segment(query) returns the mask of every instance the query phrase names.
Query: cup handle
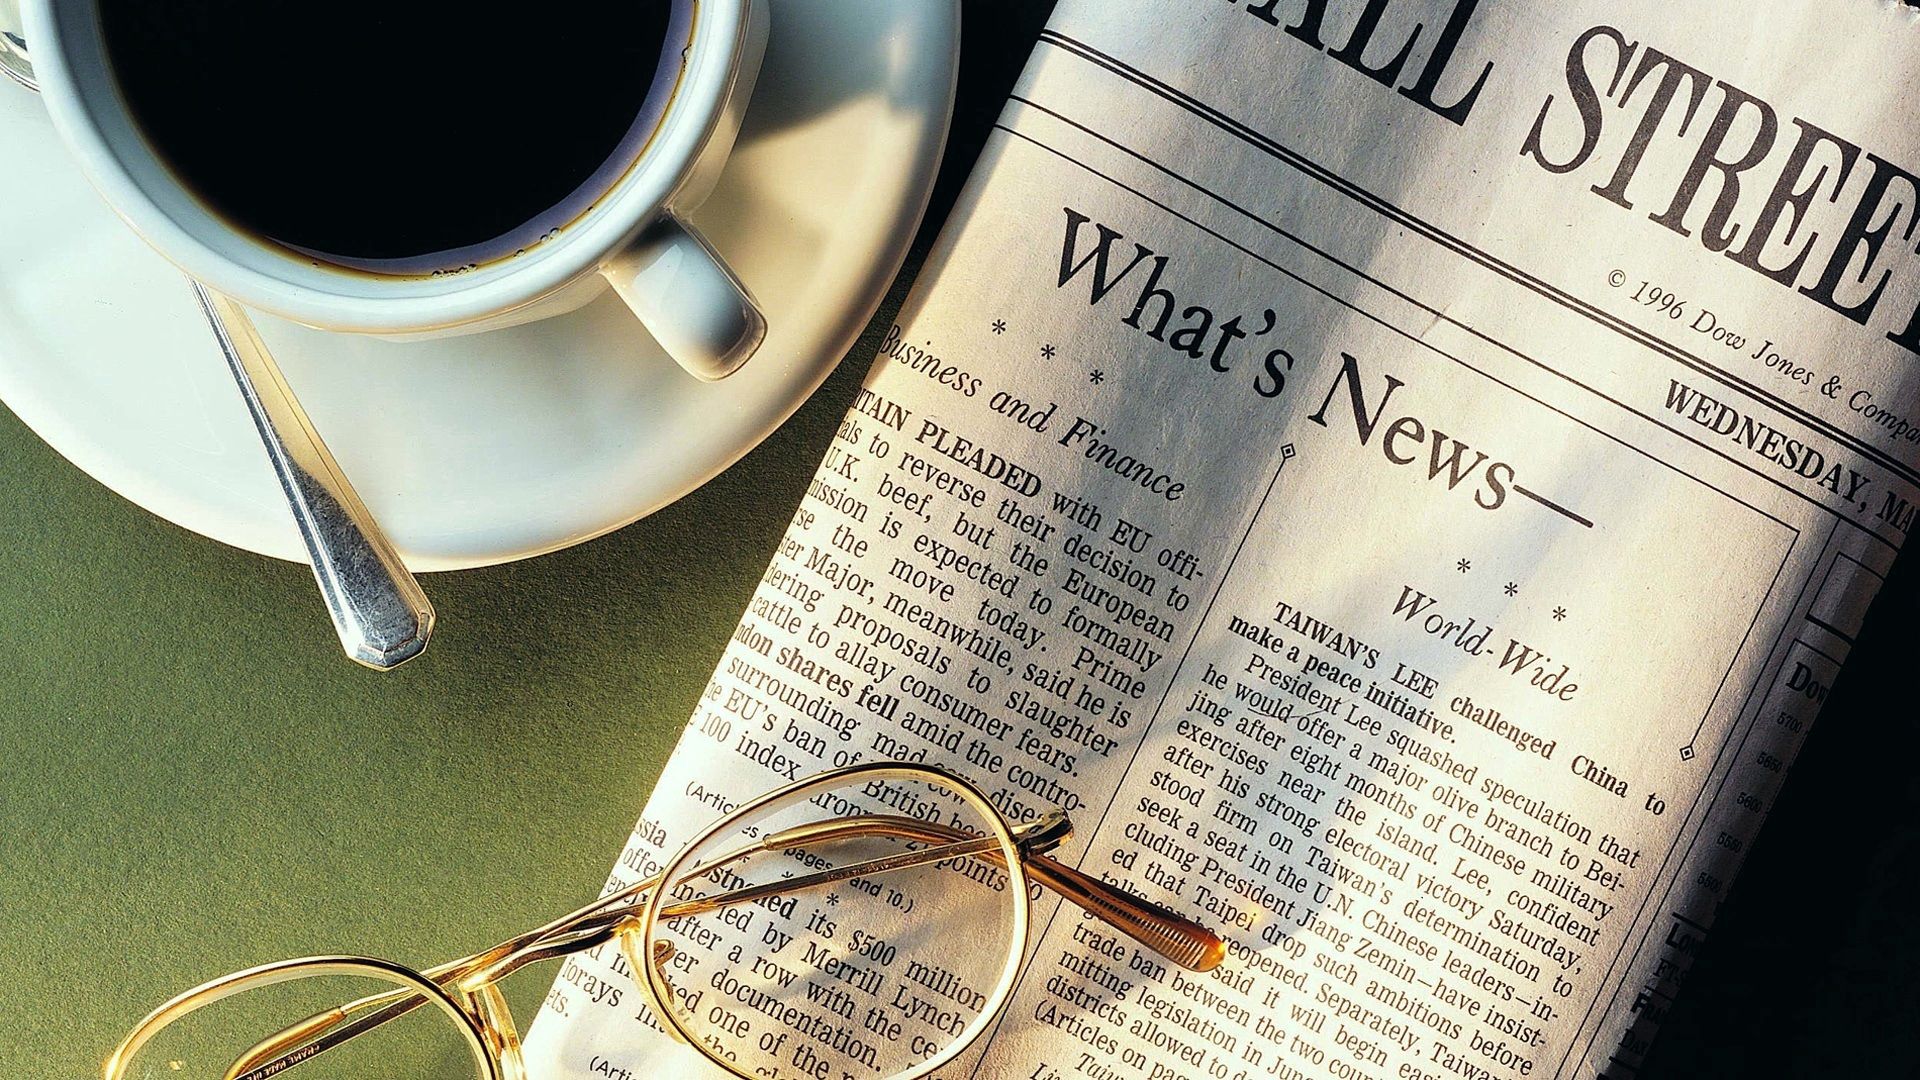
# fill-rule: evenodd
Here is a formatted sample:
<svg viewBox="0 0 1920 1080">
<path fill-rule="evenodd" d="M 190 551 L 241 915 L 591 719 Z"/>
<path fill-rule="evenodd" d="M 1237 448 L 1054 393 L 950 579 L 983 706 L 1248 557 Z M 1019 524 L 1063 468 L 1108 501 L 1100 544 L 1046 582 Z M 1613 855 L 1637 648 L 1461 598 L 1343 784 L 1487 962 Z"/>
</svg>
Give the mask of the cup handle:
<svg viewBox="0 0 1920 1080">
<path fill-rule="evenodd" d="M 767 323 L 756 301 L 703 236 L 674 214 L 667 212 L 645 230 L 633 245 L 603 266 L 602 274 L 659 344 L 684 370 L 704 381 L 716 381 L 730 375 L 756 351 L 766 336 Z"/>
</svg>

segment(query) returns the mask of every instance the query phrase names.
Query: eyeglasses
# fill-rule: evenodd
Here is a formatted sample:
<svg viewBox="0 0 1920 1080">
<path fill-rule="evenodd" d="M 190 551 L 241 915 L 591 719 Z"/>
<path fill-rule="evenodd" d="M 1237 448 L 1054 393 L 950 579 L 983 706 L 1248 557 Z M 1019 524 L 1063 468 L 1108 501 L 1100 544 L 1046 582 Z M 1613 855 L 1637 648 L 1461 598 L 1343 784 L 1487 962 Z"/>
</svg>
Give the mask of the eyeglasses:
<svg viewBox="0 0 1920 1080">
<path fill-rule="evenodd" d="M 925 1077 L 962 1054 L 997 1021 L 1014 989 L 1029 944 L 1032 902 L 1044 886 L 1101 923 L 1074 930 L 1107 963 L 1154 964 L 1121 944 L 1115 930 L 1181 967 L 1207 972 L 1225 956 L 1221 937 L 1176 913 L 1048 857 L 1073 831 L 1062 810 L 1014 826 L 975 785 L 938 767 L 876 762 L 840 769 L 782 787 L 723 815 L 655 873 L 543 926 L 473 955 L 422 971 L 366 957 L 326 956 L 289 960 L 239 971 L 186 991 L 158 1007 L 136 1026 L 105 1064 L 105 1080 L 269 1080 L 325 1054 L 328 1076 L 525 1080 L 519 1037 L 497 984 L 529 963 L 592 952 L 639 987 L 647 1010 L 622 1000 L 629 991 L 570 961 L 560 974 L 575 992 L 550 998 L 556 1008 L 608 1009 L 666 1031 L 690 1053 L 734 1077 L 844 1075 L 904 1080 Z M 1071 1011 L 1076 989 L 1057 994 Z"/>
</svg>

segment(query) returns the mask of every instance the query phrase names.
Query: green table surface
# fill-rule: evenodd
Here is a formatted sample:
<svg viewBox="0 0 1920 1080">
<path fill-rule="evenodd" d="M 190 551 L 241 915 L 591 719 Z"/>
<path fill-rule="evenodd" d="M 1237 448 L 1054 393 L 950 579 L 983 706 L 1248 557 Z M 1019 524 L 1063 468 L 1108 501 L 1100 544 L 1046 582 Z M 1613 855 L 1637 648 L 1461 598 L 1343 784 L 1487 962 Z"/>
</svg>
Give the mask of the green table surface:
<svg viewBox="0 0 1920 1080">
<path fill-rule="evenodd" d="M 1047 4 L 969 0 L 960 105 L 946 167 L 907 268 L 851 357 L 789 424 L 719 479 L 643 522 L 581 547 L 526 562 L 426 579 L 442 623 L 425 657 L 388 676 L 360 670 L 338 655 L 307 569 L 228 549 L 146 514 L 85 477 L 0 410 L 0 1071 L 8 1076 L 87 1077 L 135 1018 L 176 990 L 229 970 L 287 956 L 344 950 L 425 965 L 476 949 L 582 903 L 596 893 L 875 348 L 1039 28 Z M 1920 936 L 1911 920 L 1915 810 L 1920 808 L 1912 698 L 1880 708 L 1912 660 L 1913 572 L 1899 571 L 1755 854 L 1644 1076 L 1911 1075 Z M 529 1019 L 547 983 L 545 970 L 508 984 L 516 1014 Z"/>
<path fill-rule="evenodd" d="M 423 966 L 483 947 L 592 899 L 602 882 L 875 348 L 867 339 L 793 420 L 725 475 L 646 521 L 585 545 L 523 563 L 423 578 L 440 618 L 429 652 L 391 674 L 362 670 L 341 655 L 307 568 L 230 549 L 149 515 L 80 474 L 8 413 L 0 417 L 0 695 L 0 1018 L 0 1074 L 89 1076 L 131 1022 L 174 991 L 237 968 L 292 955 L 351 951 Z M 551 970 L 513 983 L 515 1014 L 530 1020 Z"/>
</svg>

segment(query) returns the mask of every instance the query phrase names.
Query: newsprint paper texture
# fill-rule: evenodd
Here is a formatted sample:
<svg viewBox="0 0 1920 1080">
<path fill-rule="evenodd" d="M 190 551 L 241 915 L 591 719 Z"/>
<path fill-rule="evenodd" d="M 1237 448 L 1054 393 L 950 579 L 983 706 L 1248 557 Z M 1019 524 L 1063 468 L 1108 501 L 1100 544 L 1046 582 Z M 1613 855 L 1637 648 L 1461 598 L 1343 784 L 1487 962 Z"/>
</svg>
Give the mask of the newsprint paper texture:
<svg viewBox="0 0 1920 1080">
<path fill-rule="evenodd" d="M 1040 902 L 1030 963 L 1000 1028 L 953 1074 L 1022 1079 L 1632 1077 L 1920 505 L 1920 127 L 1912 123 L 1920 29 L 1888 0 L 1509 2 L 1485 0 L 1062 0 L 876 366 L 782 542 L 611 880 L 618 886 L 651 869 L 728 804 L 839 763 L 921 753 L 972 778 L 1017 820 L 1064 805 L 1080 828 L 1064 858 L 1224 930 L 1232 952 L 1211 976 L 1153 967 L 1128 944 L 1076 939 L 1079 913 Z M 529 1062 L 575 1078 L 684 1074 L 611 949 L 569 961 L 527 1046 Z M 689 978 L 763 1028 L 783 1021 L 751 1010 L 753 973 L 714 954 Z"/>
</svg>

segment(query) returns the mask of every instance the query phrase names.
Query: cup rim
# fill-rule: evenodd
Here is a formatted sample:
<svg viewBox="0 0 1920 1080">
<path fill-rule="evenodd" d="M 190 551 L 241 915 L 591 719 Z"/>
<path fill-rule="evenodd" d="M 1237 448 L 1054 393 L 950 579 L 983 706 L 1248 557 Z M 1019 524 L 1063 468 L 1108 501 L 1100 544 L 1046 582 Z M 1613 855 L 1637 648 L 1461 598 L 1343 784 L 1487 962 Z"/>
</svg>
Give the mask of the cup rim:
<svg viewBox="0 0 1920 1080">
<path fill-rule="evenodd" d="M 480 321 L 532 304 L 595 272 L 665 211 L 722 121 L 746 46 L 752 0 L 691 0 L 685 66 L 655 130 L 625 175 L 540 250 L 498 261 L 473 274 L 438 277 L 391 277 L 316 265 L 201 211 L 190 225 L 179 220 L 137 179 L 125 155 L 132 153 L 158 163 L 143 139 L 136 150 L 114 140 L 106 121 L 137 131 L 116 86 L 85 94 L 77 82 L 73 51 L 92 23 L 76 23 L 97 13 L 99 0 L 22 0 L 22 13 L 44 99 L 57 133 L 109 206 L 154 248 L 194 279 L 248 306 L 323 329 L 371 333 L 426 332 Z M 220 250 L 202 231 L 209 227 L 263 255 L 243 262 Z M 172 192 L 200 205 L 197 197 L 169 176 Z M 111 102 L 112 117 L 96 115 L 101 102 Z"/>
</svg>

